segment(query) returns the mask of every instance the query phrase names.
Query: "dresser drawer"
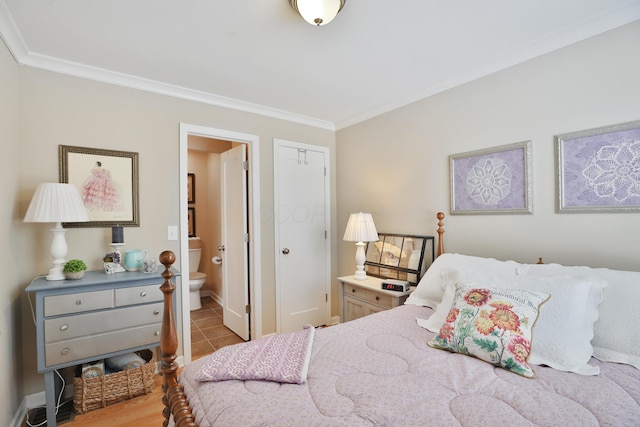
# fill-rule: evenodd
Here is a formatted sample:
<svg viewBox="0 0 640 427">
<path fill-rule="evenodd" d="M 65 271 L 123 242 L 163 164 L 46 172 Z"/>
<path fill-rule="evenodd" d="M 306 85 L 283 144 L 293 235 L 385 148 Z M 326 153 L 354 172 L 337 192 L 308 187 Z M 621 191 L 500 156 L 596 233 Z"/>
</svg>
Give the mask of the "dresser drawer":
<svg viewBox="0 0 640 427">
<path fill-rule="evenodd" d="M 47 343 L 75 338 L 93 334 L 125 329 L 136 326 L 161 322 L 163 309 L 163 303 L 154 303 L 141 306 L 129 307 L 83 314 L 47 319 L 44 321 L 45 341 Z"/>
<path fill-rule="evenodd" d="M 113 290 L 103 290 L 101 291 L 94 291 L 44 297 L 44 316 L 46 317 L 64 314 L 76 313 L 100 309 L 110 308 L 114 307 Z"/>
<path fill-rule="evenodd" d="M 159 301 L 163 301 L 164 295 L 160 289 L 161 283 L 157 284 L 125 288 L 115 289 L 115 306 L 124 306 Z"/>
<path fill-rule="evenodd" d="M 45 344 L 45 366 L 52 366 L 92 357 L 96 355 L 105 354 L 146 345 L 157 344 L 160 338 L 161 323 L 158 323 L 139 327 L 126 329 L 85 337 Z"/>
</svg>

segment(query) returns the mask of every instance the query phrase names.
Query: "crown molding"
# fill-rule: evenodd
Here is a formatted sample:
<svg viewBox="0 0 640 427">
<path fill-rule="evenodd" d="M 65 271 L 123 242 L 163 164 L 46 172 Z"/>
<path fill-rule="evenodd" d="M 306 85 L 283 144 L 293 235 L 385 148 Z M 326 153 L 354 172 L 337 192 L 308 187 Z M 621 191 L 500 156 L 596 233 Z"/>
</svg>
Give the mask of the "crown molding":
<svg viewBox="0 0 640 427">
<path fill-rule="evenodd" d="M 105 83 L 144 91 L 205 104 L 292 122 L 328 130 L 335 131 L 335 125 L 331 122 L 277 109 L 191 89 L 91 66 L 31 52 L 25 42 L 6 6 L 4 0 L 0 0 L 0 36 L 18 64 L 25 66 Z"/>
<path fill-rule="evenodd" d="M 583 22 L 541 39 L 511 54 L 486 63 L 472 69 L 465 73 L 453 76 L 428 87 L 423 88 L 370 109 L 361 114 L 340 120 L 335 123 L 336 130 L 340 130 L 416 102 L 453 88 L 552 52 L 630 23 L 640 20 L 640 2 L 636 0 L 630 0 L 627 4 L 616 10 L 611 11 L 591 20 Z"/>
</svg>

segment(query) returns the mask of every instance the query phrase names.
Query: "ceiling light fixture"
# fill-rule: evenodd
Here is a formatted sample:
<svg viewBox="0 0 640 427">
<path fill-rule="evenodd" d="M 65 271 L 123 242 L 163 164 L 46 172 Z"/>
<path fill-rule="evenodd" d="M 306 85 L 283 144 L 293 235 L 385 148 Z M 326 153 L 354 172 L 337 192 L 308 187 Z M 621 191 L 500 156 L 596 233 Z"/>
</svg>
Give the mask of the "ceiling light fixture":
<svg viewBox="0 0 640 427">
<path fill-rule="evenodd" d="M 334 19 L 343 7 L 346 1 L 347 0 L 290 0 L 290 3 L 293 9 L 297 11 L 304 20 L 313 25 L 319 26 L 326 25 Z"/>
</svg>

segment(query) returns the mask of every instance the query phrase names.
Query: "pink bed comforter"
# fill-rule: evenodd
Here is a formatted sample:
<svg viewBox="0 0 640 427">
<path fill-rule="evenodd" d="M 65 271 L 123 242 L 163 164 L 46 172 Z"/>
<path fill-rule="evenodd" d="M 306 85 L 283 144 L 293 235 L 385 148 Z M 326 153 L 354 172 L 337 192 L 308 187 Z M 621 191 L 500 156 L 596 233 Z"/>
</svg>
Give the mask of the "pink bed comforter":
<svg viewBox="0 0 640 427">
<path fill-rule="evenodd" d="M 414 425 L 419 426 L 640 426 L 640 371 L 630 366 L 591 360 L 602 369 L 599 376 L 582 376 L 535 365 L 536 379 L 527 379 L 473 358 L 427 347 L 426 341 L 434 335 L 416 324 L 416 318 L 426 318 L 433 312 L 429 308 L 406 305 L 356 320 L 316 331 L 307 383 L 299 385 L 259 381 L 227 381 L 219 383 L 197 383 L 192 378 L 206 359 L 200 359 L 187 366 L 180 378 L 200 426 L 373 426 Z"/>
</svg>

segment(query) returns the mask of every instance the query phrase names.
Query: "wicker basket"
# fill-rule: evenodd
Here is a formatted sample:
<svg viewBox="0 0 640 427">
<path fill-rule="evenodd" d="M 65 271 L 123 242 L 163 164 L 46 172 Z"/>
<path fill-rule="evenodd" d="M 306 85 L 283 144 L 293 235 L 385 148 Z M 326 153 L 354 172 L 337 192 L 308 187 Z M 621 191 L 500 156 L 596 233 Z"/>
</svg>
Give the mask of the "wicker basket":
<svg viewBox="0 0 640 427">
<path fill-rule="evenodd" d="M 85 370 L 80 377 L 74 378 L 74 409 L 78 415 L 138 396 L 150 393 L 153 389 L 155 364 L 154 355 L 151 350 L 143 350 L 137 353 L 147 362 L 141 366 L 137 365 L 127 366 L 125 370 L 105 375 L 100 367 L 92 367 Z M 100 375 L 87 377 L 91 371 L 97 371 Z"/>
</svg>

